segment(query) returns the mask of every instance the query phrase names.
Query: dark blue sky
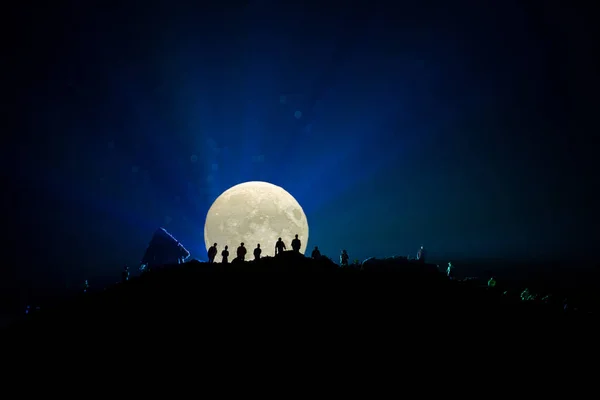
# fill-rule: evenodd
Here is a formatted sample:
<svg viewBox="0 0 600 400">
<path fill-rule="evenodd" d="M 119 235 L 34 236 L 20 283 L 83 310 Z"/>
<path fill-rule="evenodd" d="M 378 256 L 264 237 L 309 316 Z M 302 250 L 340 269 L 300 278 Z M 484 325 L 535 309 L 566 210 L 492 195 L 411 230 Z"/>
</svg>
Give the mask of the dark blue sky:
<svg viewBox="0 0 600 400">
<path fill-rule="evenodd" d="M 5 161 L 18 182 L 9 213 L 18 228 L 14 230 L 23 263 L 16 275 L 24 285 L 73 287 L 85 278 L 116 280 L 122 264 L 136 265 L 155 229 L 163 225 L 198 258 L 205 258 L 203 227 L 206 212 L 218 194 L 239 182 L 262 179 L 281 186 L 295 196 L 306 211 L 310 227 L 309 247 L 319 245 L 325 254 L 336 256 L 346 247 L 352 258 L 414 253 L 422 243 L 434 258 L 503 257 L 591 257 L 598 242 L 598 182 L 595 144 L 598 82 L 592 60 L 591 16 L 568 2 L 532 2 L 524 6 L 512 1 L 409 2 L 311 2 L 253 1 L 191 7 L 192 2 L 127 2 L 123 5 L 76 1 L 19 11 L 11 49 L 13 101 L 18 107 L 15 149 Z"/>
</svg>

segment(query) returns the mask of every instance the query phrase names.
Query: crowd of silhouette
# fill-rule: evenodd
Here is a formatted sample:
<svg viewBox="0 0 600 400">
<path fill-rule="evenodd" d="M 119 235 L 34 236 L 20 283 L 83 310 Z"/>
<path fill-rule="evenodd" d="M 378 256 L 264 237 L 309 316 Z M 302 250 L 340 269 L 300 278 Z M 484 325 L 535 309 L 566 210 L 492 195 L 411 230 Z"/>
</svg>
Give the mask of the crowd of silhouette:
<svg viewBox="0 0 600 400">
<path fill-rule="evenodd" d="M 209 319 L 226 315 L 230 318 L 246 318 L 269 313 L 275 321 L 277 315 L 301 312 L 316 315 L 346 313 L 354 318 L 373 318 L 379 314 L 384 318 L 393 318 L 399 312 L 426 315 L 431 318 L 490 318 L 501 324 L 511 324 L 518 320 L 585 313 L 589 312 L 565 301 L 561 295 L 537 294 L 531 289 L 518 287 L 496 279 L 453 278 L 437 265 L 405 257 L 371 258 L 362 263 L 342 266 L 325 256 L 311 258 L 292 250 L 283 252 L 274 257 L 268 256 L 249 261 L 235 260 L 227 264 L 192 261 L 155 268 L 132 277 L 127 268 L 123 269 L 121 282 L 106 288 L 96 288 L 87 284 L 78 296 L 53 307 L 29 310 L 25 319 L 9 328 L 9 332 L 21 336 L 28 334 L 44 335 L 40 332 L 64 333 L 72 330 L 93 332 L 102 329 L 145 329 L 163 319 L 168 319 L 170 325 L 196 320 L 195 315 L 202 316 L 197 325 L 203 329 L 210 329 Z"/>
<path fill-rule="evenodd" d="M 242 242 L 236 251 L 236 257 L 229 261 L 228 245 L 221 251 L 222 263 L 214 263 L 218 253 L 217 242 L 208 249 L 208 262 L 186 261 L 190 253 L 161 227 L 154 235 L 142 259 L 142 268 L 132 276 L 128 266 L 123 267 L 120 280 L 110 287 L 95 287 L 86 279 L 79 295 L 58 306 L 27 305 L 24 320 L 11 326 L 9 331 L 19 335 L 29 332 L 48 330 L 56 332 L 83 326 L 116 326 L 131 324 L 132 318 L 142 325 L 168 313 L 190 315 L 201 309 L 206 312 L 208 305 L 228 308 L 228 313 L 239 312 L 240 305 L 249 312 L 255 312 L 259 308 L 272 310 L 276 303 L 287 307 L 308 309 L 317 314 L 334 306 L 360 305 L 363 310 L 390 315 L 400 310 L 426 313 L 430 315 L 444 315 L 504 318 L 510 323 L 521 316 L 529 320 L 533 316 L 581 315 L 595 312 L 597 303 L 580 301 L 561 291 L 531 287 L 492 276 L 474 277 L 457 274 L 451 261 L 444 267 L 428 262 L 425 249 L 422 245 L 414 258 L 401 256 L 351 261 L 346 249 L 341 251 L 338 263 L 322 254 L 316 245 L 308 257 L 301 253 L 301 242 L 296 234 L 289 251 L 280 237 L 275 244 L 275 256 L 263 257 L 260 244 L 253 250 L 253 260 L 246 260 L 247 249 Z M 259 272 L 276 272 L 266 276 Z"/>
<path fill-rule="evenodd" d="M 236 259 L 240 261 L 245 261 L 246 259 L 247 250 L 243 241 L 236 250 Z M 213 264 L 218 253 L 218 244 L 214 243 L 208 250 L 208 262 Z M 280 236 L 275 244 L 275 255 L 281 255 L 287 248 L 281 237 Z M 297 233 L 291 243 L 292 251 L 300 254 L 301 242 Z M 225 245 L 224 249 L 221 253 L 221 263 L 225 264 L 229 263 L 229 258 L 230 254 L 228 245 Z M 262 250 L 259 242 L 253 252 L 254 259 L 255 261 L 260 259 L 262 254 Z M 311 256 L 314 259 L 320 257 L 320 251 L 316 245 Z M 344 261 L 347 265 L 347 257 L 346 250 L 343 250 L 343 254 L 346 254 Z"/>
</svg>

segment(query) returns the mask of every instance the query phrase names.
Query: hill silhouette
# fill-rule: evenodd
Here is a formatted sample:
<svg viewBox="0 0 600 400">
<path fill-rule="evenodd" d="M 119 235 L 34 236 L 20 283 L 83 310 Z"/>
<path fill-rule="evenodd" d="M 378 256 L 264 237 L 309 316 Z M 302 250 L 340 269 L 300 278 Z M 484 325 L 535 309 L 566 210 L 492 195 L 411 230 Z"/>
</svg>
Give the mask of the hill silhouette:
<svg viewBox="0 0 600 400">
<path fill-rule="evenodd" d="M 335 323 L 359 323 L 363 328 L 377 321 L 395 321 L 407 326 L 414 323 L 457 324 L 491 324 L 508 328 L 554 323 L 568 317 L 569 313 L 564 311 L 562 298 L 540 297 L 525 302 L 517 291 L 505 291 L 501 284 L 491 289 L 475 280 L 449 280 L 436 265 L 419 263 L 399 258 L 373 260 L 361 267 L 340 268 L 326 256 L 316 261 L 290 251 L 276 257 L 265 257 L 258 261 L 234 262 L 227 264 L 212 264 L 195 261 L 154 269 L 128 281 L 95 292 L 83 293 L 54 307 L 39 312 L 7 329 L 6 334 L 19 339 L 29 338 L 40 345 L 51 345 L 54 338 L 78 332 L 90 336 L 131 332 L 156 335 L 170 335 L 176 332 L 207 332 L 233 325 L 245 331 L 273 325 L 277 331 L 284 320 L 324 327 Z"/>
</svg>

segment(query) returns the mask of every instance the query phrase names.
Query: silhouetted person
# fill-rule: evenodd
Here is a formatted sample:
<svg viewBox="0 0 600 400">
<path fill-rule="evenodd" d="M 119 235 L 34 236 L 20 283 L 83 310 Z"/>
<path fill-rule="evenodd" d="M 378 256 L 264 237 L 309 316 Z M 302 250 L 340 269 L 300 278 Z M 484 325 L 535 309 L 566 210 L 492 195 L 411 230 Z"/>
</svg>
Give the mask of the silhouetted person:
<svg viewBox="0 0 600 400">
<path fill-rule="evenodd" d="M 321 254 L 317 246 L 316 245 L 313 251 L 312 250 L 311 258 L 314 259 L 319 259 L 321 256 Z"/>
<path fill-rule="evenodd" d="M 285 243 L 281 240 L 283 239 L 279 238 L 275 246 L 275 254 L 278 255 L 283 253 L 283 252 L 286 248 Z"/>
<path fill-rule="evenodd" d="M 453 279 L 455 274 L 454 273 L 454 267 L 451 262 L 448 262 L 447 273 L 448 278 Z"/>
<path fill-rule="evenodd" d="M 218 251 L 217 250 L 217 243 L 214 243 L 213 246 L 210 247 L 208 251 L 208 261 L 209 263 L 213 263 Z"/>
<path fill-rule="evenodd" d="M 340 255 L 340 264 L 343 266 L 348 266 L 349 257 L 346 250 L 343 250 L 341 254 Z"/>
<path fill-rule="evenodd" d="M 125 266 L 123 271 L 122 274 L 122 281 L 124 282 L 128 281 L 130 275 L 129 271 L 128 266 Z"/>
<path fill-rule="evenodd" d="M 228 251 L 228 247 L 227 244 L 221 254 L 222 256 L 222 262 L 223 264 L 227 264 L 228 262 L 229 253 Z"/>
<path fill-rule="evenodd" d="M 83 292 L 86 293 L 89 289 L 89 284 L 87 278 L 84 282 Z"/>
<path fill-rule="evenodd" d="M 295 252 L 300 252 L 301 245 L 301 241 L 298 239 L 298 235 L 296 233 L 295 238 L 296 239 L 293 239 L 291 243 L 292 249 Z"/>
<path fill-rule="evenodd" d="M 254 250 L 253 255 L 254 253 L 254 258 L 255 260 L 259 260 L 261 256 L 262 251 L 260 247 L 260 244 L 257 244 L 257 246 Z"/>
<path fill-rule="evenodd" d="M 238 247 L 236 252 L 238 260 L 243 261 L 245 260 L 245 256 L 247 252 L 247 250 L 244 246 L 244 243 L 242 242 L 239 247 Z"/>
<path fill-rule="evenodd" d="M 425 261 L 426 252 L 423 246 L 421 246 L 417 254 L 417 255 L 416 259 L 420 262 L 424 263 Z"/>
</svg>

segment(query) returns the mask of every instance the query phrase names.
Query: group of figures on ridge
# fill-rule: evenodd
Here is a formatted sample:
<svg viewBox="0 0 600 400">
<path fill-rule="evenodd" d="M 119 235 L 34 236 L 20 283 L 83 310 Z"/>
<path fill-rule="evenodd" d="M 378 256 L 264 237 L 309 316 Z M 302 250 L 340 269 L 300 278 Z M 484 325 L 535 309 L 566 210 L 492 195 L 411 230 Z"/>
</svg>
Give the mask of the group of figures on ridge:
<svg viewBox="0 0 600 400">
<path fill-rule="evenodd" d="M 246 260 L 247 249 L 244 243 L 242 242 L 236 251 L 237 260 L 242 261 Z M 208 262 L 213 264 L 218 253 L 217 246 L 219 244 L 215 243 L 208 249 Z M 275 244 L 275 256 L 281 255 L 287 248 L 281 237 L 280 237 Z M 301 242 L 297 235 L 297 233 L 291 243 L 292 251 L 299 253 L 301 246 Z M 221 253 L 222 263 L 226 264 L 229 263 L 229 258 L 230 254 L 228 249 L 228 245 L 226 245 Z M 262 252 L 261 245 L 257 243 L 257 247 L 253 250 L 254 260 L 260 260 Z M 313 252 L 312 257 L 317 258 L 321 256 L 317 246 Z"/>
</svg>

